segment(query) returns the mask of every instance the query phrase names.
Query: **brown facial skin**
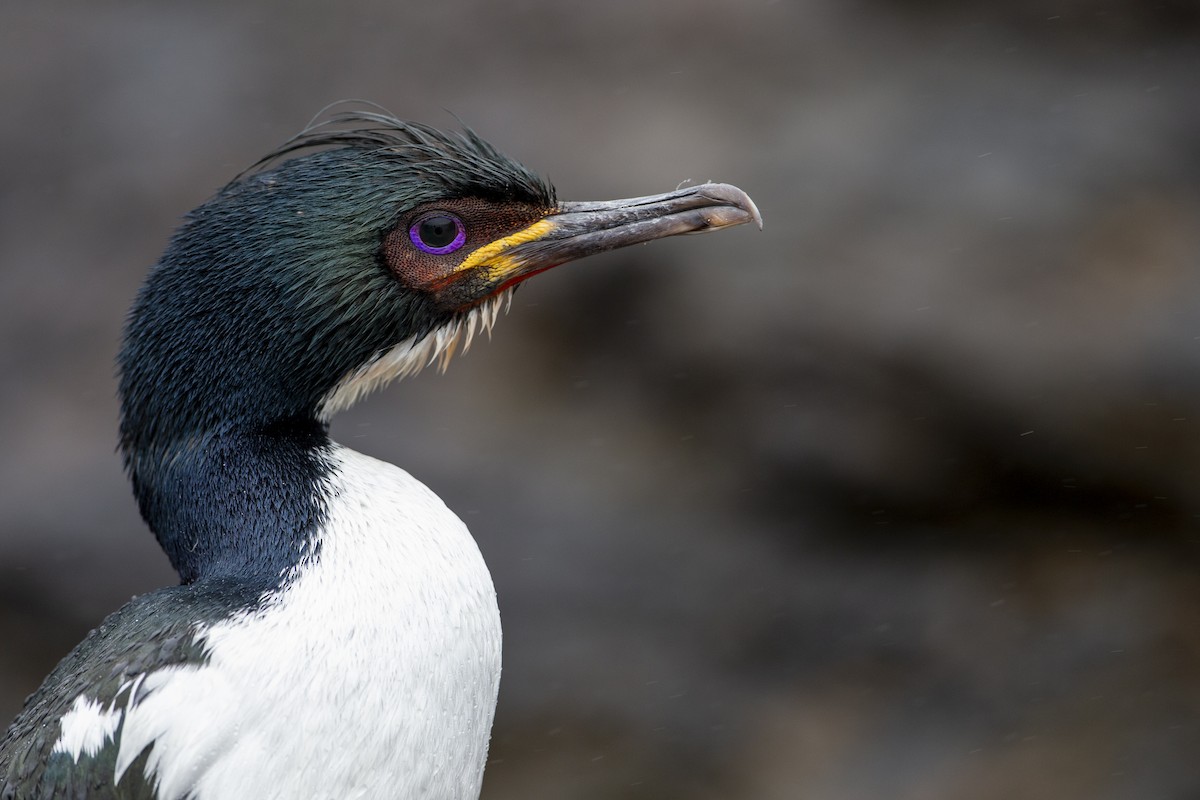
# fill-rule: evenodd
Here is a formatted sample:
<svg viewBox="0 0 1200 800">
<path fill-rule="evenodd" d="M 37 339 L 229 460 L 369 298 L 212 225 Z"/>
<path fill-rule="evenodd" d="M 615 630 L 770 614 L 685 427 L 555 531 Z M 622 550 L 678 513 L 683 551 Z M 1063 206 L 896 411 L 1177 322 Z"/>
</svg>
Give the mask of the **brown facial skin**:
<svg viewBox="0 0 1200 800">
<path fill-rule="evenodd" d="M 703 232 L 751 222 L 762 226 L 761 216 L 747 194 L 727 184 L 704 184 L 661 195 L 602 202 L 561 203 L 554 209 L 519 203 L 503 203 L 474 198 L 463 198 L 422 206 L 402 218 L 384 240 L 382 252 L 385 263 L 407 286 L 430 293 L 444 310 L 464 311 L 543 270 L 592 254 L 674 235 Z M 421 240 L 420 222 L 432 215 L 452 216 L 462 223 L 462 242 L 435 241 L 447 246 L 435 249 Z"/>
</svg>

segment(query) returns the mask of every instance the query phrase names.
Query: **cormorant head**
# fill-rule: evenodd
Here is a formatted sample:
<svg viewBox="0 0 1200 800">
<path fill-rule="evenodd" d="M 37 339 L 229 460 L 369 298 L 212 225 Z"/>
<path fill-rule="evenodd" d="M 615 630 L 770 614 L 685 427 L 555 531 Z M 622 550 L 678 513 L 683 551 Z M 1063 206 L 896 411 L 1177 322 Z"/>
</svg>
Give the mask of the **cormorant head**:
<svg viewBox="0 0 1200 800">
<path fill-rule="evenodd" d="M 518 283 L 540 271 L 589 254 L 662 237 L 761 221 L 749 197 L 732 186 L 705 184 L 653 197 L 598 203 L 559 203 L 551 185 L 471 133 L 448 133 L 374 113 L 339 114 L 301 133 L 189 214 L 143 286 L 130 313 L 121 354 L 122 444 L 127 459 L 233 428 L 258 429 L 294 422 L 321 421 L 384 382 L 450 356 L 457 344 L 494 320 L 500 305 Z"/>
</svg>

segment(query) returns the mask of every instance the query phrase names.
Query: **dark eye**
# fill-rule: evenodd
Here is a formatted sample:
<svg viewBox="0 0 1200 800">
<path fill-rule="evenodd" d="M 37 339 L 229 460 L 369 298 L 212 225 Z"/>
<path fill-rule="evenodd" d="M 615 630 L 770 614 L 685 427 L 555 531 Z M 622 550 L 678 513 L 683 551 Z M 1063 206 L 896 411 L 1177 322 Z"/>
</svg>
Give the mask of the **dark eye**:
<svg viewBox="0 0 1200 800">
<path fill-rule="evenodd" d="M 465 227 L 459 217 L 443 212 L 435 212 L 422 216 L 412 224 L 409 230 L 409 236 L 413 244 L 422 251 L 438 255 L 449 253 L 459 248 L 464 244 L 466 237 Z"/>
</svg>

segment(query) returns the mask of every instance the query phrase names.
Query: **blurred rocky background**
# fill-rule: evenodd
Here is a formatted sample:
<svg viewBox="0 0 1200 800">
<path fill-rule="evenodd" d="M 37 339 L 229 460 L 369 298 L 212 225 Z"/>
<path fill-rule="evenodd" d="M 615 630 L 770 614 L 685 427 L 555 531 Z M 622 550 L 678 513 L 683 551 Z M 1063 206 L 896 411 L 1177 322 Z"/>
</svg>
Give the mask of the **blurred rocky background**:
<svg viewBox="0 0 1200 800">
<path fill-rule="evenodd" d="M 767 229 L 663 242 L 575 264 L 525 285 L 495 335 L 449 368 L 404 382 L 335 421 L 339 441 L 405 466 L 439 493 L 471 526 L 495 575 L 506 626 L 506 663 L 485 798 L 1079 799 L 1200 798 L 1200 5 L 1150 0 L 983 3 L 856 1 L 301 3 L 259 1 L 203 4 L 4 2 L 0 17 L 0 715 L 7 720 L 60 656 L 127 597 L 174 579 L 138 516 L 116 458 L 113 358 L 126 305 L 181 215 L 335 99 L 370 98 L 403 117 L 455 127 L 450 111 L 558 185 L 561 198 L 598 199 L 671 190 L 683 179 L 736 182 L 760 203 Z"/>
</svg>

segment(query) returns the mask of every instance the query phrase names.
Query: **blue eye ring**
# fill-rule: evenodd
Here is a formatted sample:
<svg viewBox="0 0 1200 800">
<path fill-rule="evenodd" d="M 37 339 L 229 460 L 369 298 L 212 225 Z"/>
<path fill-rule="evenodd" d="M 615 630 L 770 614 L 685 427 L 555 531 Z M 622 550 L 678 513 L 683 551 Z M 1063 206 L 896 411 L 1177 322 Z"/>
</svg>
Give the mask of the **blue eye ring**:
<svg viewBox="0 0 1200 800">
<path fill-rule="evenodd" d="M 455 215 L 444 211 L 432 211 L 423 215 L 413 222 L 409 229 L 409 239 L 421 251 L 435 255 L 441 255 L 450 253 L 462 247 L 466 239 L 466 229 L 461 219 Z"/>
</svg>

